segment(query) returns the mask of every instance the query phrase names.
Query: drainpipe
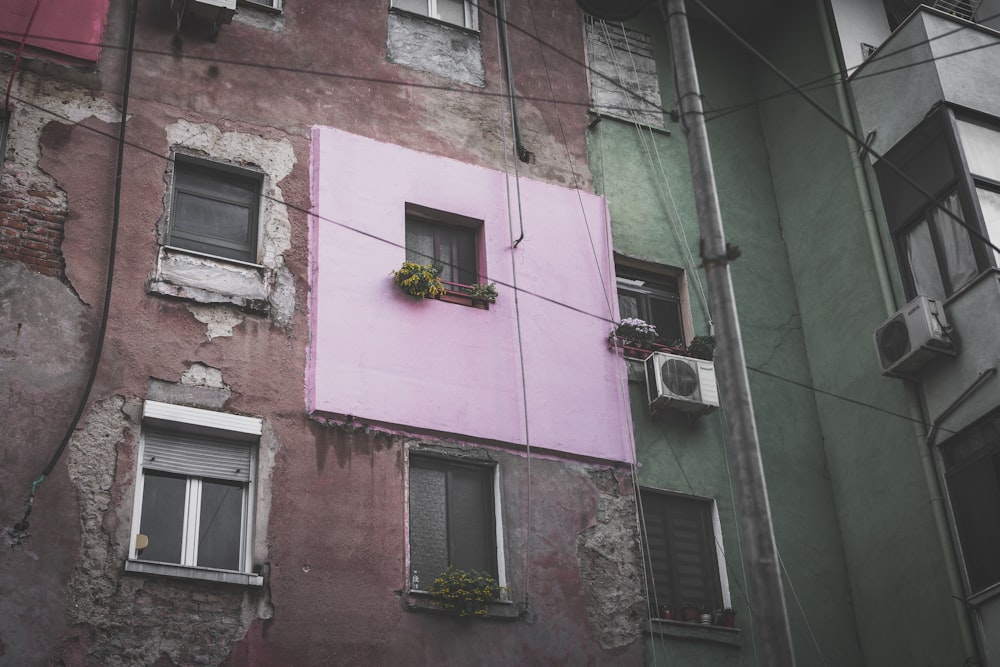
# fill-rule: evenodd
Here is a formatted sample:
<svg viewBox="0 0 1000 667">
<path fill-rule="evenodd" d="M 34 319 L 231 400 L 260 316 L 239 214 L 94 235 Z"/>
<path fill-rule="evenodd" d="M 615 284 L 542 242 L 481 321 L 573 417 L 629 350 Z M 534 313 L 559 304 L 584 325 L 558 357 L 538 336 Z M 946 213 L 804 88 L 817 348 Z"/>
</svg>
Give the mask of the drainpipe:
<svg viewBox="0 0 1000 667">
<path fill-rule="evenodd" d="M 979 652 L 966 605 L 965 593 L 936 467 L 931 448 L 931 441 L 942 421 L 986 379 L 995 372 L 995 368 L 986 371 L 937 418 L 925 435 L 922 428 L 925 421 L 915 389 L 908 387 L 906 392 L 917 443 L 923 442 L 920 451 L 922 466 L 930 498 L 935 525 L 941 547 L 951 595 L 966 657 L 965 665 L 980 665 Z M 885 251 L 879 231 L 869 180 L 854 140 L 847 136 L 848 151 L 851 160 L 858 192 L 864 211 L 865 224 L 886 315 L 894 313 L 897 309 L 885 257 Z M 827 0 L 816 0 L 817 12 L 831 71 L 835 73 L 834 88 L 842 123 L 853 131 L 856 136 L 860 134 L 845 86 L 830 19 L 832 9 Z"/>
<path fill-rule="evenodd" d="M 515 90 L 512 67 L 509 49 L 506 7 L 506 0 L 497 0 L 497 18 L 502 48 L 502 56 L 504 63 L 505 78 L 507 82 L 511 111 L 516 154 L 519 160 L 526 163 L 530 161 L 532 153 L 524 147 L 520 130 L 519 117 L 517 110 Z"/>
</svg>

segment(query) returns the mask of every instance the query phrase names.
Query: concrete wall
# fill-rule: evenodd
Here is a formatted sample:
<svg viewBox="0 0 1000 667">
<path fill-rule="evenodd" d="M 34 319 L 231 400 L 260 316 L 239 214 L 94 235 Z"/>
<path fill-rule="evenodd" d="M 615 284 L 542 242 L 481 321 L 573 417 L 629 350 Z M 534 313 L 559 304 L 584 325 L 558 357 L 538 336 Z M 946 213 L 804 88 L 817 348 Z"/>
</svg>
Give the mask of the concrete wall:
<svg viewBox="0 0 1000 667">
<path fill-rule="evenodd" d="M 882 0 L 832 0 L 831 4 L 834 17 L 835 27 L 847 72 L 851 73 L 865 61 L 862 44 L 879 47 L 890 34 L 886 11 Z"/>
<path fill-rule="evenodd" d="M 929 509 L 931 499 L 922 469 L 919 433 L 909 418 L 911 404 L 902 381 L 881 378 L 870 333 L 889 315 L 880 296 L 874 258 L 877 254 L 892 255 L 889 247 L 870 247 L 844 136 L 797 97 L 785 96 L 761 103 L 760 114 L 779 213 L 799 307 L 811 385 L 821 392 L 814 396 L 827 460 L 825 470 L 832 487 L 859 640 L 866 664 L 953 664 L 963 659 L 943 566 L 943 553 Z M 792 32 L 775 30 L 760 36 L 766 52 L 794 81 L 812 81 L 828 75 L 830 69 L 820 49 L 809 47 L 821 40 L 817 21 L 804 9 L 795 13 L 799 30 Z M 758 66 L 757 83 L 760 98 L 787 88 Z M 914 83 L 897 91 L 894 103 L 905 114 L 912 113 L 909 96 L 927 93 Z M 836 101 L 830 88 L 812 92 L 824 107 L 836 115 Z M 908 611 L 905 625 L 893 619 L 900 608 Z M 888 140 L 880 129 L 879 142 Z M 868 72 L 867 64 L 855 77 Z"/>
<path fill-rule="evenodd" d="M 314 224 L 315 320 L 309 381 L 312 410 L 370 420 L 621 461 L 631 460 L 631 448 L 620 393 L 620 361 L 606 349 L 612 318 L 606 295 L 613 293 L 604 206 L 600 198 L 527 179 L 518 185 L 503 174 L 323 128 L 314 132 L 314 171 L 317 211 Z M 499 299 L 486 310 L 440 301 L 415 299 L 399 291 L 389 274 L 404 262 L 404 204 L 413 204 L 482 221 L 480 274 L 498 285 Z M 525 240 L 512 252 L 521 217 Z"/>
<path fill-rule="evenodd" d="M 996 31 L 976 26 L 925 7 L 912 15 L 881 48 L 878 54 L 852 75 L 851 86 L 864 132 L 877 131 L 872 147 L 882 153 L 894 145 L 919 123 L 935 103 L 943 101 L 987 113 L 996 113 L 995 91 L 1000 85 L 1000 72 L 996 66 L 995 48 L 1000 37 Z"/>
</svg>

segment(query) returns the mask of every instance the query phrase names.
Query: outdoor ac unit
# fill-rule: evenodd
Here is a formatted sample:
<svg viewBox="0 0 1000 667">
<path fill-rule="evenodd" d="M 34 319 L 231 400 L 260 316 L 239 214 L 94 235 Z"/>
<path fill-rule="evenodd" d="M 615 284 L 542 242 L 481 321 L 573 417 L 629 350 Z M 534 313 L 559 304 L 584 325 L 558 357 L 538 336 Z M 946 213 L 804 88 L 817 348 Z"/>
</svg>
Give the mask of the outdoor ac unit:
<svg viewBox="0 0 1000 667">
<path fill-rule="evenodd" d="M 944 354 L 955 355 L 955 350 L 946 316 L 940 302 L 933 298 L 918 296 L 901 309 L 874 331 L 874 339 L 883 375 L 909 378 L 932 358 Z"/>
<path fill-rule="evenodd" d="M 221 25 L 230 23 L 236 9 L 236 0 L 171 0 L 171 10 L 175 13 L 177 30 L 181 31 L 185 18 L 191 14 L 200 15 L 211 21 L 213 42 L 217 38 Z"/>
<path fill-rule="evenodd" d="M 673 409 L 697 416 L 711 412 L 718 408 L 719 404 L 717 383 L 714 371 L 714 364 L 710 361 L 680 356 L 663 352 L 655 352 L 645 360 L 645 367 L 650 409 L 653 414 L 665 408 Z"/>
</svg>

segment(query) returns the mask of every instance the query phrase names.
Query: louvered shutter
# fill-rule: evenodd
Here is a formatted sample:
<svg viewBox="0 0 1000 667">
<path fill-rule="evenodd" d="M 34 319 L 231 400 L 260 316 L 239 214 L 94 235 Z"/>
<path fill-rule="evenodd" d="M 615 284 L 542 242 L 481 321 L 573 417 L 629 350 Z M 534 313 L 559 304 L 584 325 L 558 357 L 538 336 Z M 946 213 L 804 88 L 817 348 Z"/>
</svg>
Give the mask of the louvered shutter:
<svg viewBox="0 0 1000 667">
<path fill-rule="evenodd" d="M 143 468 L 189 476 L 222 479 L 248 483 L 251 477 L 252 455 L 251 447 L 246 444 L 215 437 L 208 437 L 191 434 L 148 430 L 145 434 Z"/>
</svg>

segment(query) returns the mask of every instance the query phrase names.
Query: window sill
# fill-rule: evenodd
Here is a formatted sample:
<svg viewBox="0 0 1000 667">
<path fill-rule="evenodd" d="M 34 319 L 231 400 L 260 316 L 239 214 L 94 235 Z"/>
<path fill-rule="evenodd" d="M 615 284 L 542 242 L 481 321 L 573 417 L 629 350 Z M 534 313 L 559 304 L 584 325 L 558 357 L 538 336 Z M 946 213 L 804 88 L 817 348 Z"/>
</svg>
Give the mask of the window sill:
<svg viewBox="0 0 1000 667">
<path fill-rule="evenodd" d="M 712 625 L 704 625 L 697 623 L 657 619 L 651 619 L 651 629 L 646 631 L 654 636 L 669 637 L 684 640 L 721 644 L 738 648 L 742 647 L 741 629 Z"/>
<path fill-rule="evenodd" d="M 639 122 L 625 116 L 599 110 L 595 108 L 590 108 L 588 112 L 593 119 L 590 123 L 590 127 L 595 126 L 603 120 L 609 120 L 634 126 L 666 136 L 671 136 L 671 131 L 663 125 L 652 125 L 647 123 Z"/>
<path fill-rule="evenodd" d="M 268 313 L 270 306 L 270 271 L 262 265 L 223 258 L 168 246 L 160 246 L 155 270 L 147 285 L 148 292 L 206 303 L 230 303 L 253 312 Z"/>
<path fill-rule="evenodd" d="M 413 590 L 404 594 L 404 610 L 415 612 L 425 612 L 451 616 L 457 618 L 475 620 L 477 617 L 460 617 L 455 612 L 441 608 L 440 603 L 427 592 Z M 511 601 L 499 600 L 488 602 L 487 619 L 502 620 L 515 620 L 521 617 L 521 610 Z"/>
<path fill-rule="evenodd" d="M 398 14 L 409 18 L 423 21 L 448 28 L 458 30 L 469 35 L 478 37 L 480 33 L 479 29 L 472 28 L 442 20 L 394 6 L 389 6 L 389 13 Z"/>
<path fill-rule="evenodd" d="M 125 571 L 128 572 L 157 575 L 194 580 L 198 580 L 257 587 L 263 586 L 263 577 L 258 574 L 184 566 L 173 564 L 148 562 L 129 559 L 125 563 Z"/>
</svg>

